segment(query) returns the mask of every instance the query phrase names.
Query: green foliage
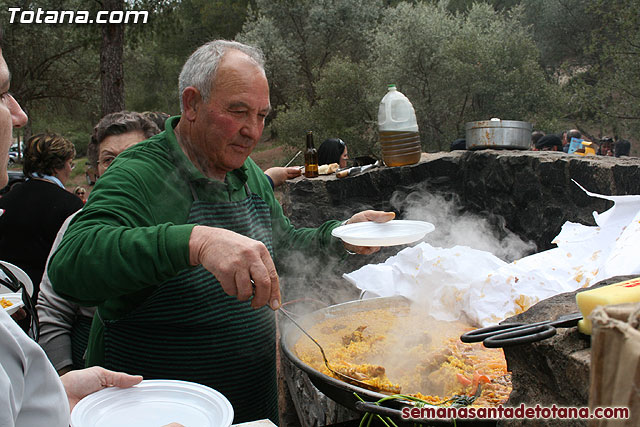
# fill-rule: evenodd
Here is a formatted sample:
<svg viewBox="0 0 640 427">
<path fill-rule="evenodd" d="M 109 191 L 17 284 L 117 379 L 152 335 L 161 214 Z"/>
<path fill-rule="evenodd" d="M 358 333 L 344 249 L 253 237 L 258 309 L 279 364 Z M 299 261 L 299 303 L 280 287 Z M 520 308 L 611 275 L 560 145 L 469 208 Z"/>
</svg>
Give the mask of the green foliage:
<svg viewBox="0 0 640 427">
<path fill-rule="evenodd" d="M 455 14 L 449 11 L 447 2 L 434 3 L 430 2 L 400 3 L 395 7 L 386 8 L 374 27 L 375 18 L 382 10 L 367 14 L 369 25 L 359 27 L 344 19 L 340 26 L 350 29 L 350 36 L 338 43 L 335 24 L 331 30 L 333 37 L 324 38 L 318 34 L 330 20 L 321 20 L 319 11 L 303 2 L 281 2 L 258 3 L 260 12 L 253 15 L 253 23 L 242 37 L 249 42 L 259 40 L 268 57 L 268 70 L 278 108 L 273 127 L 285 143 L 302 145 L 305 130 L 311 126 L 317 127 L 320 138 L 339 136 L 349 143 L 351 156 L 377 153 L 376 138 L 377 106 L 388 83 L 395 83 L 412 101 L 416 110 L 424 148 L 430 151 L 445 149 L 453 139 L 464 134 L 464 124 L 469 121 L 501 117 L 505 119 L 550 122 L 555 109 L 554 93 L 537 61 L 538 53 L 530 33 L 522 23 L 522 10 L 518 8 L 499 13 L 487 4 L 473 5 L 467 12 Z M 336 19 L 336 6 L 330 1 L 318 5 L 326 14 Z M 297 30 L 285 32 L 282 25 L 283 15 L 292 21 Z M 309 32 L 309 22 L 314 22 L 316 30 Z M 327 43 L 332 40 L 334 44 L 329 49 Z"/>
<path fill-rule="evenodd" d="M 451 14 L 445 1 L 436 5 L 424 3 L 414 5 L 402 4 L 386 12 L 372 45 L 373 69 L 378 71 L 380 82 L 393 83 L 412 101 L 415 108 L 424 148 L 429 151 L 443 150 L 456 138 L 464 135 L 464 126 L 466 122 L 497 117 L 508 120 L 534 121 L 553 113 L 553 94 L 537 61 L 536 47 L 522 20 L 521 10 L 517 8 L 507 12 L 496 12 L 490 5 L 475 3 L 467 13 Z"/>
<path fill-rule="evenodd" d="M 270 132 L 294 151 L 304 146 L 305 130 L 314 130 L 317 144 L 327 137 L 338 136 L 348 142 L 350 156 L 377 154 L 377 106 L 390 82 L 411 99 L 417 113 L 424 150 L 445 150 L 453 139 L 464 135 L 465 122 L 493 118 L 533 121 L 535 128 L 551 132 L 572 126 L 597 135 L 614 134 L 628 138 L 640 132 L 640 3 L 636 0 L 487 0 L 476 2 L 461 0 L 127 0 L 124 8 L 150 11 L 149 23 L 126 26 L 125 67 L 125 92 L 127 109 L 178 112 L 177 78 L 184 61 L 200 44 L 215 38 L 237 39 L 263 48 L 274 110 Z M 0 18 L 5 35 L 3 52 L 12 71 L 12 91 L 31 118 L 25 134 L 51 130 L 72 137 L 81 153 L 84 138 L 100 117 L 99 57 L 101 33 L 99 25 L 9 24 L 9 7 L 51 10 L 99 10 L 100 3 L 81 0 L 31 0 L 14 2 L 0 0 Z"/>
<path fill-rule="evenodd" d="M 75 116 L 76 121 L 86 119 L 87 106 L 92 107 L 99 101 L 98 68 L 99 55 L 95 48 L 99 39 L 96 32 L 92 32 L 89 25 L 59 24 L 29 24 L 16 22 L 10 23 L 9 7 L 16 7 L 24 11 L 41 9 L 45 11 L 78 10 L 92 9 L 82 0 L 66 0 L 58 1 L 48 0 L 15 2 L 0 0 L 0 13 L 4 38 L 3 54 L 12 73 L 11 91 L 31 118 L 26 131 L 41 132 L 45 126 L 35 127 L 34 123 L 38 121 L 45 123 L 55 120 L 56 115 Z"/>
<path fill-rule="evenodd" d="M 321 128 L 328 137 L 339 137 L 348 143 L 350 155 L 352 157 L 378 154 L 378 148 L 376 143 L 377 133 L 377 112 L 379 101 L 378 95 L 370 89 L 374 86 L 372 73 L 362 73 L 362 69 L 367 67 L 364 63 L 352 62 L 346 59 L 336 58 L 330 62 L 322 73 L 316 85 L 316 90 L 319 100 L 316 105 L 313 114 L 319 116 Z"/>
<path fill-rule="evenodd" d="M 272 91 L 272 103 L 277 107 L 296 102 L 302 95 L 311 106 L 318 101 L 314 86 L 322 71 L 333 58 L 340 57 L 358 61 L 365 59 L 367 52 L 364 48 L 370 40 L 370 33 L 375 28 L 382 6 L 381 1 L 365 0 L 256 0 L 256 4 L 237 39 L 261 47 L 267 58 L 267 71 L 270 79 Z"/>
<path fill-rule="evenodd" d="M 576 66 L 581 66 L 590 61 L 589 57 L 585 55 L 585 49 L 589 46 L 592 29 L 597 28 L 599 24 L 596 16 L 589 12 L 589 1 L 581 0 L 522 0 L 521 3 L 525 11 L 525 22 L 531 25 L 532 33 L 541 56 L 540 63 L 551 73 L 557 71 L 564 63 Z"/>
<path fill-rule="evenodd" d="M 85 176 L 87 158 L 83 154 L 82 156 L 78 152 L 74 161 L 75 163 L 75 167 L 72 171 L 70 175 L 69 180 L 66 184 L 69 185 L 70 183 L 69 181 L 73 181 L 79 176 Z"/>
<path fill-rule="evenodd" d="M 277 130 L 278 138 L 282 143 L 302 149 L 305 143 L 306 130 L 313 130 L 317 147 L 325 139 L 335 137 L 343 139 L 347 144 L 350 157 L 379 154 L 375 143 L 377 135 L 377 106 L 379 99 L 370 93 L 370 75 L 361 73 L 363 65 L 346 59 L 335 58 L 324 69 L 314 87 L 318 97 L 318 102 L 312 106 L 306 99 L 300 98 L 287 110 L 282 109 L 272 123 L 272 127 Z"/>
<path fill-rule="evenodd" d="M 86 157 L 87 153 L 87 148 L 90 141 L 90 133 L 79 131 L 71 131 L 66 133 L 65 131 L 64 136 L 71 141 L 74 145 L 76 149 L 76 157 Z"/>
<path fill-rule="evenodd" d="M 127 50 L 125 54 L 125 61 L 127 65 L 125 72 L 127 82 L 126 101 L 127 109 L 134 111 L 161 111 L 172 115 L 179 114 L 178 77 L 182 64 L 175 56 L 167 55 L 153 55 L 153 48 L 157 46 L 155 41 L 150 41 L 145 49 Z"/>
<path fill-rule="evenodd" d="M 94 121 L 88 115 L 86 116 L 71 118 L 65 115 L 53 116 L 45 112 L 36 112 L 29 117 L 32 122 L 33 134 L 48 132 L 60 134 L 71 141 L 75 145 L 77 157 L 86 156 L 87 148 L 90 138 Z"/>
<path fill-rule="evenodd" d="M 589 11 L 600 24 L 592 33 L 592 42 L 587 53 L 594 58 L 593 62 L 587 65 L 571 82 L 569 86 L 574 100 L 571 111 L 573 117 L 581 121 L 592 121 L 599 131 L 597 137 L 601 137 L 605 134 L 627 138 L 640 134 L 640 76 L 638 72 L 640 65 L 640 2 L 633 0 L 617 0 L 613 1 L 591 0 L 589 4 Z"/>
<path fill-rule="evenodd" d="M 386 9 L 376 28 L 362 29 L 362 37 L 369 37 L 368 47 L 349 59 L 335 59 L 316 70 L 310 85 L 298 81 L 305 89 L 303 101 L 299 96 L 285 108 L 281 108 L 273 126 L 286 142 L 294 141 L 302 145 L 305 126 L 319 126 L 320 137 L 339 136 L 349 143 L 351 156 L 377 153 L 377 107 L 388 83 L 394 83 L 412 102 L 416 111 L 424 148 L 429 151 L 445 150 L 453 139 L 464 135 L 465 122 L 499 117 L 506 119 L 549 123 L 555 112 L 556 96 L 537 62 L 538 54 L 530 33 L 522 23 L 522 10 L 518 8 L 499 13 L 487 4 L 475 4 L 467 12 L 455 14 L 449 11 L 447 3 L 416 2 L 415 4 L 400 3 L 395 7 Z M 292 46 L 297 42 L 286 39 L 278 45 Z M 286 50 L 281 50 L 282 60 L 287 57 Z M 289 62 L 286 68 L 290 72 L 293 65 Z M 279 56 L 276 67 L 283 65 Z"/>
<path fill-rule="evenodd" d="M 374 111 L 378 101 L 371 100 L 371 74 L 361 72 L 367 68 L 368 51 L 364 47 L 369 43 L 382 9 L 381 1 L 359 0 L 257 0 L 238 40 L 261 47 L 267 59 L 266 70 L 270 81 L 271 101 L 275 111 L 272 129 L 282 143 L 295 147 L 304 147 L 306 130 L 314 130 L 317 144 L 329 137 L 340 137 L 348 143 L 350 156 L 373 154 L 375 138 L 372 125 L 377 116 Z"/>
<path fill-rule="evenodd" d="M 125 53 L 126 95 L 127 109 L 141 111 L 149 110 L 166 112 L 170 114 L 179 114 L 178 76 L 184 63 L 189 55 L 202 44 L 210 40 L 218 38 L 232 39 L 241 28 L 247 13 L 248 0 L 227 0 L 223 1 L 197 0 L 165 0 L 161 1 L 145 0 L 136 0 L 138 9 L 154 11 L 152 26 L 136 28 L 134 43 L 129 45 Z"/>
</svg>

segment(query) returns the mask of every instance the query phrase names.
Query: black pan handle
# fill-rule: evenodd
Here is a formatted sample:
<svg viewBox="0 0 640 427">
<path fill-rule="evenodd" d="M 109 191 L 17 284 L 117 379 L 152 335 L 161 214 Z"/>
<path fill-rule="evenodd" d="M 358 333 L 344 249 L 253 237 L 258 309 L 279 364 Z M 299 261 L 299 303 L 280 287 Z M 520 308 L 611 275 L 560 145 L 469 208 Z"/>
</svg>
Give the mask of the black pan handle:
<svg viewBox="0 0 640 427">
<path fill-rule="evenodd" d="M 513 330 L 487 338 L 483 341 L 483 345 L 488 348 L 495 348 L 506 347 L 530 343 L 543 340 L 551 337 L 556 334 L 556 328 L 548 324 L 542 324 L 517 330 Z"/>
<path fill-rule="evenodd" d="M 562 316 L 553 321 L 548 324 L 557 328 L 569 328 L 577 325 L 579 321 L 583 318 L 581 312 L 575 312 L 570 314 Z"/>
<path fill-rule="evenodd" d="M 519 323 L 511 323 L 507 324 L 503 324 L 485 327 L 477 329 L 464 333 L 460 338 L 461 341 L 467 343 L 479 342 L 483 341 L 487 338 L 514 330 L 517 330 L 529 327 L 529 324 Z"/>
</svg>

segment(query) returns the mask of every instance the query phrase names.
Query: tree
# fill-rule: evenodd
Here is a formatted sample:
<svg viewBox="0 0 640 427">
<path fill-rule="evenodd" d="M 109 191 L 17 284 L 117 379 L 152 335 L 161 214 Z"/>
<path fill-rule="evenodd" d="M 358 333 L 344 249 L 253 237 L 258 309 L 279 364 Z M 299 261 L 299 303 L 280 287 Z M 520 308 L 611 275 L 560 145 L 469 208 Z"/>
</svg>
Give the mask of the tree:
<svg viewBox="0 0 640 427">
<path fill-rule="evenodd" d="M 125 51 L 125 79 L 127 83 L 126 96 L 128 108 L 135 110 L 156 110 L 174 114 L 179 114 L 179 103 L 177 91 L 180 70 L 187 58 L 194 50 L 207 41 L 220 38 L 233 39 L 241 29 L 247 13 L 248 0 L 221 0 L 217 1 L 203 0 L 136 0 L 135 7 L 140 10 L 147 10 L 154 15 L 148 24 L 127 28 L 127 47 Z"/>
<path fill-rule="evenodd" d="M 448 11 L 446 1 L 436 5 L 425 3 L 413 5 L 401 4 L 386 11 L 371 47 L 373 62 L 372 70 L 377 70 L 379 83 L 396 83 L 398 87 L 412 102 L 415 107 L 424 148 L 430 151 L 444 149 L 456 138 L 464 135 L 464 126 L 466 122 L 499 117 L 506 120 L 546 121 L 553 113 L 554 100 L 551 89 L 538 62 L 538 52 L 531 36 L 523 24 L 521 7 L 499 13 L 487 4 L 474 4 L 468 12 L 453 14 Z"/>
<path fill-rule="evenodd" d="M 10 22 L 9 8 L 17 8 L 21 11 L 37 11 L 38 7 L 44 10 L 84 10 L 83 2 L 79 0 L 42 0 L 35 2 L 16 2 L 0 1 L 3 18 L 4 44 L 3 50 L 12 74 L 11 91 L 31 118 L 23 130 L 26 139 L 31 135 L 32 129 L 61 131 L 53 126 L 55 117 L 72 116 L 75 123 L 84 122 L 94 109 L 90 108 L 79 108 L 79 105 L 94 105 L 96 101 L 95 90 L 97 75 L 98 58 L 93 48 L 97 40 L 96 34 L 88 26 L 68 24 L 35 24 L 23 23 L 17 18 Z"/>
<path fill-rule="evenodd" d="M 102 42 L 100 52 L 100 76 L 102 95 L 102 116 L 125 109 L 123 60 L 125 25 L 122 23 L 107 23 L 102 25 Z M 103 10 L 111 12 L 116 11 L 124 11 L 124 4 L 123 0 L 102 0 L 102 6 Z"/>
<path fill-rule="evenodd" d="M 256 0 L 256 4 L 243 28 L 243 32 L 237 36 L 239 40 L 262 47 L 267 59 L 267 67 L 272 89 L 272 100 L 275 106 L 287 105 L 302 95 L 310 105 L 314 105 L 318 99 L 314 86 L 324 68 L 335 56 L 359 62 L 368 56 L 365 47 L 370 39 L 370 34 L 376 26 L 382 7 L 381 1 L 360 0 Z"/>
<path fill-rule="evenodd" d="M 351 156 L 377 153 L 377 108 L 388 84 L 393 83 L 411 100 L 416 111 L 424 150 L 431 151 L 447 149 L 452 140 L 463 135 L 465 122 L 500 117 L 506 120 L 525 120 L 540 123 L 552 122 L 555 112 L 555 101 L 551 86 L 538 62 L 538 52 L 531 36 L 522 20 L 522 8 L 498 11 L 488 4 L 475 4 L 467 12 L 453 13 L 449 11 L 447 2 L 416 2 L 412 4 L 403 2 L 375 13 L 380 17 L 343 47 L 327 35 L 326 41 L 316 35 L 300 38 L 306 31 L 283 32 L 275 20 L 263 15 L 246 35 L 271 41 L 266 47 L 271 85 L 283 99 L 273 126 L 285 143 L 300 146 L 305 130 L 315 126 L 322 137 L 341 136 L 349 144 Z M 323 58 L 323 53 L 333 58 L 329 62 L 303 60 L 310 58 Z M 307 22 L 311 19 L 301 11 L 297 11 L 299 17 L 296 22 Z M 294 48 L 298 52 L 312 52 L 294 54 L 288 51 Z M 324 3 L 324 10 L 331 9 Z"/>
<path fill-rule="evenodd" d="M 588 1 L 582 0 L 521 0 L 524 8 L 524 22 L 531 25 L 533 37 L 540 52 L 540 62 L 547 71 L 552 74 L 560 72 L 560 67 L 564 65 L 564 73 L 573 71 L 572 69 L 579 68 L 590 62 L 590 58 L 585 55 L 585 49 L 590 43 L 591 31 L 599 25 L 595 16 L 588 11 Z"/>
<path fill-rule="evenodd" d="M 348 140 L 350 155 L 369 154 L 372 140 L 368 130 L 372 121 L 361 121 L 363 105 L 368 105 L 367 114 L 370 118 L 369 108 L 373 105 L 369 99 L 368 74 L 361 72 L 368 67 L 364 62 L 368 56 L 368 51 L 364 48 L 370 41 L 382 10 L 382 2 L 366 0 L 256 0 L 241 34 L 237 37 L 240 41 L 259 46 L 266 53 L 266 70 L 269 77 L 272 106 L 277 110 L 271 128 L 282 143 L 289 144 L 295 150 L 303 144 L 306 130 L 314 130 L 318 141 L 328 137 L 339 137 Z"/>
<path fill-rule="evenodd" d="M 600 24 L 592 30 L 591 43 L 586 52 L 592 59 L 591 63 L 573 79 L 567 89 L 573 97 L 571 113 L 577 120 L 592 121 L 599 130 L 598 138 L 604 134 L 615 135 L 625 139 L 640 133 L 640 76 L 637 71 L 640 67 L 640 2 L 633 0 L 617 0 L 613 1 L 591 0 L 589 4 L 589 11 Z"/>
<path fill-rule="evenodd" d="M 314 85 L 314 90 L 317 96 L 317 101 L 312 107 L 305 97 L 299 97 L 285 110 L 283 106 L 271 125 L 277 129 L 280 142 L 291 147 L 293 152 L 304 146 L 305 130 L 313 130 L 318 144 L 326 138 L 339 137 L 347 143 L 350 157 L 380 154 L 376 144 L 377 118 L 377 105 L 379 101 L 375 92 L 370 89 L 374 86 L 371 73 L 362 73 L 362 64 L 341 58 L 334 58 L 323 69 Z"/>
<path fill-rule="evenodd" d="M 153 38 L 153 34 L 149 31 L 145 31 L 145 27 L 159 32 L 162 24 L 167 24 L 168 20 L 164 19 L 165 15 L 170 15 L 173 8 L 178 2 L 174 0 L 101 0 L 101 10 L 111 13 L 137 10 L 147 12 L 147 20 L 152 19 L 151 23 L 124 22 L 102 24 L 102 40 L 100 50 L 100 73 L 102 93 L 102 116 L 107 114 L 125 109 L 125 76 L 123 60 L 126 43 L 125 38 L 125 30 L 133 39 L 130 45 L 135 46 L 145 35 L 149 38 Z M 154 25 L 154 21 L 161 23 Z"/>
</svg>

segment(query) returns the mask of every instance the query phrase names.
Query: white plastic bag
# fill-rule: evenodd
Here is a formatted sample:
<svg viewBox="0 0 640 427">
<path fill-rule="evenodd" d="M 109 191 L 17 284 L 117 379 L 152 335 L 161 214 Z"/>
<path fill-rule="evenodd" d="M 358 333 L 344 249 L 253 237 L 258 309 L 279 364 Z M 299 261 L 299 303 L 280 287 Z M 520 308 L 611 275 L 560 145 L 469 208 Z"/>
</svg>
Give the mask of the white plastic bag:
<svg viewBox="0 0 640 427">
<path fill-rule="evenodd" d="M 439 320 L 467 320 L 478 326 L 487 326 L 524 311 L 537 302 L 557 294 L 576 290 L 613 276 L 640 274 L 640 201 L 640 196 L 604 196 L 589 192 L 580 187 L 590 196 L 614 201 L 614 206 L 601 214 L 593 213 L 597 226 L 589 226 L 568 222 L 564 224 L 561 231 L 553 241 L 558 247 L 525 257 L 508 264 L 488 252 L 461 246 L 450 248 L 440 248 L 424 243 L 405 249 L 381 264 L 365 266 L 343 277 L 362 290 L 381 296 L 402 295 L 418 303 Z"/>
</svg>

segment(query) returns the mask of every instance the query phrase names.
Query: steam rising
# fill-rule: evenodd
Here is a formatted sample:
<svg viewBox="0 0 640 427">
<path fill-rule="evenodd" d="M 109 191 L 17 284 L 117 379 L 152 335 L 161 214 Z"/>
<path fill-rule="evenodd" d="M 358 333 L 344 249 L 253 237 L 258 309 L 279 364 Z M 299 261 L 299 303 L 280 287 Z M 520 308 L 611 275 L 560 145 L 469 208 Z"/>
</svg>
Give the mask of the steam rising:
<svg viewBox="0 0 640 427">
<path fill-rule="evenodd" d="M 504 219 L 495 215 L 489 218 L 472 213 L 463 211 L 455 195 L 448 198 L 438 194 L 433 194 L 415 187 L 413 191 L 408 194 L 400 191 L 395 192 L 390 201 L 394 209 L 403 212 L 403 219 L 427 221 L 435 225 L 435 230 L 426 236 L 425 240 L 433 246 L 447 248 L 459 245 L 489 252 L 501 259 L 510 262 L 532 253 L 537 249 L 534 242 L 524 240 L 509 230 L 505 228 Z M 489 219 L 493 220 L 493 225 Z"/>
<path fill-rule="evenodd" d="M 460 334 L 469 327 L 463 322 L 449 322 L 433 319 L 429 304 L 410 304 L 410 315 L 400 316 L 393 321 L 384 317 L 379 319 L 374 317 L 363 321 L 364 335 L 376 335 L 376 324 L 394 325 L 384 332 L 385 347 L 370 354 L 360 362 L 383 366 L 389 379 L 393 382 L 402 382 L 406 392 L 419 392 L 440 396 L 457 387 L 462 390 L 451 367 L 443 363 L 458 350 Z M 391 208 L 400 213 L 399 219 L 421 220 L 434 224 L 435 230 L 424 238 L 433 247 L 449 248 L 460 245 L 491 253 L 502 260 L 509 262 L 523 257 L 535 251 L 536 247 L 533 242 L 524 240 L 506 228 L 504 219 L 498 216 L 485 216 L 464 211 L 455 195 L 436 194 L 419 185 L 407 190 L 395 192 L 390 201 Z M 279 257 L 278 265 L 285 302 L 305 297 L 307 301 L 319 300 L 329 305 L 358 298 L 359 290 L 340 277 L 342 273 L 349 273 L 357 269 L 352 262 L 347 264 L 334 258 L 320 258 L 293 252 Z M 381 262 L 405 248 L 400 246 L 385 248 L 376 256 L 361 258 L 364 263 L 375 264 Z M 291 308 L 300 314 L 322 308 L 313 302 L 299 307 L 294 304 Z M 434 301 L 434 295 L 426 295 L 424 300 L 418 297 L 417 301 Z M 497 360 L 504 360 L 499 353 Z"/>
<path fill-rule="evenodd" d="M 326 306 L 357 299 L 361 291 L 350 284 L 341 275 L 347 272 L 345 264 L 336 257 L 324 256 L 320 253 L 312 254 L 296 251 L 290 251 L 278 254 L 276 261 L 276 265 L 279 275 L 283 302 L 293 302 L 287 308 L 301 314 L 316 310 Z"/>
</svg>

